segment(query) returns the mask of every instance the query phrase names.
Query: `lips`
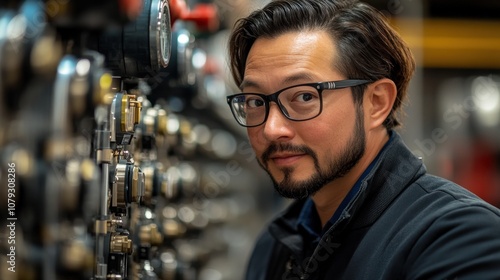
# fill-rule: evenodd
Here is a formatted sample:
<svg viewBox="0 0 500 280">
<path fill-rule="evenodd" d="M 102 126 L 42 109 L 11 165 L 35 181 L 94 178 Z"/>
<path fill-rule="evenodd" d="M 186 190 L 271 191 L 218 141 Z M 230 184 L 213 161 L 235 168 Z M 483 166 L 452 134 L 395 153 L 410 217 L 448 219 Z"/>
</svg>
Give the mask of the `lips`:
<svg viewBox="0 0 500 280">
<path fill-rule="evenodd" d="M 290 143 L 272 143 L 263 153 L 261 157 L 261 161 L 264 167 L 268 170 L 268 165 L 272 163 L 274 165 L 281 168 L 288 167 L 292 167 L 292 165 L 297 164 L 297 162 L 305 156 L 311 156 L 315 159 L 315 153 L 308 147 L 304 145 L 293 145 Z"/>
<path fill-rule="evenodd" d="M 286 166 L 294 164 L 304 156 L 306 155 L 304 154 L 275 154 L 270 156 L 270 159 L 275 165 L 280 166 Z"/>
</svg>

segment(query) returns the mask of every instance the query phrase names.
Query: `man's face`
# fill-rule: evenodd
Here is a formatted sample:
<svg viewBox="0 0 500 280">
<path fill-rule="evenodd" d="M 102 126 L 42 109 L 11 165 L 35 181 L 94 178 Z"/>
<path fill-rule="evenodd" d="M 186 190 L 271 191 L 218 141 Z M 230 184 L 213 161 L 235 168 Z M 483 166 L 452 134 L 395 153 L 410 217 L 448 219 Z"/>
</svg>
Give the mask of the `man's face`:
<svg viewBox="0 0 500 280">
<path fill-rule="evenodd" d="M 362 108 L 354 104 L 350 87 L 344 89 L 323 91 L 323 111 L 319 116 L 311 120 L 300 122 L 292 121 L 283 116 L 276 103 L 271 102 L 269 114 L 266 123 L 256 127 L 248 128 L 248 135 L 257 157 L 259 163 L 270 175 L 278 192 L 285 197 L 300 198 L 313 194 L 325 185 L 347 174 L 363 155 L 365 148 L 365 134 Z M 342 80 L 346 78 L 333 68 L 336 57 L 336 47 L 327 33 L 320 31 L 304 31 L 284 34 L 272 39 L 259 38 L 251 48 L 246 65 L 242 92 L 252 92 L 269 94 L 294 84 Z"/>
</svg>

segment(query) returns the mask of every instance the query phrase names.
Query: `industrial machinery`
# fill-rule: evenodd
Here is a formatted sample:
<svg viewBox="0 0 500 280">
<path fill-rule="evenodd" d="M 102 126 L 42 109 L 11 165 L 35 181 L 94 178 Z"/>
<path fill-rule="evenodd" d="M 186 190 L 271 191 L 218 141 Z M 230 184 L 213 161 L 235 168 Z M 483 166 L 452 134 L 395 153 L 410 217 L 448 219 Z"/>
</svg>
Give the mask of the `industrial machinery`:
<svg viewBox="0 0 500 280">
<path fill-rule="evenodd" d="M 227 242 L 228 231 L 221 235 L 221 226 L 243 212 L 236 193 L 231 190 L 229 176 L 245 176 L 247 171 L 241 165 L 226 165 L 235 155 L 236 139 L 222 127 L 213 127 L 198 118 L 192 118 L 178 106 L 178 101 L 206 91 L 207 78 L 203 70 L 206 55 L 196 36 L 209 36 L 217 31 L 219 22 L 214 5 L 207 3 L 188 4 L 180 0 L 108 0 L 9 0 L 0 4 L 0 136 L 0 178 L 2 185 L 0 196 L 0 280 L 17 279 L 232 279 L 213 269 L 204 270 L 205 265 L 232 245 Z"/>
</svg>

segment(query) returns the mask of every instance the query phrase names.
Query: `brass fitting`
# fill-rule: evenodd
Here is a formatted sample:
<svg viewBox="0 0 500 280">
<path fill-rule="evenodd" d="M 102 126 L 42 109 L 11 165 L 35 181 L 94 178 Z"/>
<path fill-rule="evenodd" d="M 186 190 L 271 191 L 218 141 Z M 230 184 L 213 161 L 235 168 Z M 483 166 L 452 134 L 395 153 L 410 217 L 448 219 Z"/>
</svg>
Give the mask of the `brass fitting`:
<svg viewBox="0 0 500 280">
<path fill-rule="evenodd" d="M 133 251 L 132 242 L 133 241 L 128 238 L 128 236 L 120 235 L 112 235 L 111 237 L 110 248 L 110 252 L 113 253 L 120 253 L 131 254 Z"/>
</svg>

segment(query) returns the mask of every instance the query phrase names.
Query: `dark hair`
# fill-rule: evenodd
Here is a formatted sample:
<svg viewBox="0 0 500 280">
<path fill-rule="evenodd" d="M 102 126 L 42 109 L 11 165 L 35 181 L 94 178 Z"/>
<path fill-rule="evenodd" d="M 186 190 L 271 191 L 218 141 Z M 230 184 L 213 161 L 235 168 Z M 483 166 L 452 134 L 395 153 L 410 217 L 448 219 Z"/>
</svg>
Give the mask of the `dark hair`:
<svg viewBox="0 0 500 280">
<path fill-rule="evenodd" d="M 415 63 L 409 48 L 393 28 L 386 22 L 382 13 L 367 4 L 354 0 L 275 0 L 263 8 L 255 11 L 248 16 L 237 21 L 229 41 L 230 66 L 232 75 L 237 85 L 241 84 L 244 74 L 247 57 L 254 42 L 260 37 L 273 38 L 288 32 L 301 31 L 323 30 L 328 32 L 333 38 L 337 48 L 338 57 L 333 67 L 349 78 L 354 79 L 365 79 L 374 81 L 384 78 L 389 78 L 397 85 L 397 97 L 391 112 L 383 124 L 388 130 L 401 124 L 396 116 L 406 96 L 408 85 L 415 68 Z M 363 93 L 366 86 L 353 87 L 354 100 L 358 105 L 362 104 Z"/>
</svg>

